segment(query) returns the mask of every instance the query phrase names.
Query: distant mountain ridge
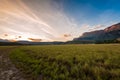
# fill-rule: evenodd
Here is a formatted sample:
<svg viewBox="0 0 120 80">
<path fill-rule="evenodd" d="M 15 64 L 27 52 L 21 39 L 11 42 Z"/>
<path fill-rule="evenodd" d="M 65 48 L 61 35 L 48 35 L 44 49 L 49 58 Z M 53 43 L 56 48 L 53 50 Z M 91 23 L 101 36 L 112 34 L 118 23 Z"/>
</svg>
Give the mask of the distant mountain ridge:
<svg viewBox="0 0 120 80">
<path fill-rule="evenodd" d="M 8 40 L 0 39 L 0 42 L 10 42 Z"/>
<path fill-rule="evenodd" d="M 14 42 L 11 42 L 7 40 L 4 40 L 0 39 L 0 46 L 3 46 L 7 45 L 5 46 L 10 45 L 55 45 L 64 44 L 64 42 L 60 42 L 56 41 L 52 42 L 37 42 L 25 41 L 23 40 L 22 42 L 22 40 Z"/>
<path fill-rule="evenodd" d="M 88 32 L 83 33 L 83 35 L 77 38 L 74 38 L 73 41 L 85 41 L 83 40 L 90 41 L 97 41 L 110 40 L 114 40 L 120 38 L 120 23 L 116 24 L 115 24 L 109 27 L 102 30 L 99 30 Z"/>
</svg>

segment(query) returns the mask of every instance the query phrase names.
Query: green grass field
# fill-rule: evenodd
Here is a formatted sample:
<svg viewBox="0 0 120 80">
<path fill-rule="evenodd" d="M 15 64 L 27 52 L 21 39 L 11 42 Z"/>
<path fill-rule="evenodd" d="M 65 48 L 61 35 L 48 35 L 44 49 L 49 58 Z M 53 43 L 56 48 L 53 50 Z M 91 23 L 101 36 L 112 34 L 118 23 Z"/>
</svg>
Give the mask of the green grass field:
<svg viewBox="0 0 120 80">
<path fill-rule="evenodd" d="M 55 45 L 37 46 L 24 46 L 16 47 L 11 51 L 10 58 L 17 68 L 21 70 L 29 79 L 34 80 L 120 80 L 120 45 L 118 44 L 98 44 L 100 45 L 94 44 L 87 44 L 85 45 Z"/>
</svg>

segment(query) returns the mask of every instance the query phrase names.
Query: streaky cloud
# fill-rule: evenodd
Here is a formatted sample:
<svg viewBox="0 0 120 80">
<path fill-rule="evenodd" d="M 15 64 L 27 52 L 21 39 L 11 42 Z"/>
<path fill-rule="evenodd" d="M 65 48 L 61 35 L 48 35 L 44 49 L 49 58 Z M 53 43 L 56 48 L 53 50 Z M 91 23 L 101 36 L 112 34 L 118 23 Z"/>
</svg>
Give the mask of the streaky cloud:
<svg viewBox="0 0 120 80">
<path fill-rule="evenodd" d="M 65 31 L 61 28 L 63 27 L 68 30 L 71 26 L 71 24 L 65 15 L 64 12 L 60 11 L 56 9 L 53 9 L 53 5 L 52 7 L 51 2 L 53 0 L 47 0 L 40 2 L 42 1 L 35 0 L 33 4 L 32 2 L 32 5 L 26 4 L 28 3 L 24 1 L 26 0 L 4 0 L 6 1 L 2 0 L 2 4 L 0 4 L 0 13 L 3 18 L 0 21 L 0 23 L 3 23 L 0 28 L 0 29 L 4 29 L 0 32 L 3 33 L 5 33 L 6 32 L 10 34 L 15 34 L 22 35 L 22 36 L 26 35 L 26 40 L 27 38 L 32 36 L 25 34 L 28 33 L 32 33 L 32 35 L 36 35 L 31 37 L 36 37 L 35 36 L 42 38 L 44 40 L 63 40 L 63 41 L 67 39 L 62 39 L 61 35 L 64 34 Z M 42 10 L 34 8 L 35 4 L 38 4 L 39 6 L 35 8 L 40 8 L 40 7 L 44 8 Z M 41 4 L 43 3 L 46 5 L 39 5 L 40 4 Z M 37 13 L 34 11 L 36 11 L 40 14 L 35 14 Z M 50 34 L 51 36 L 47 35 Z"/>
</svg>

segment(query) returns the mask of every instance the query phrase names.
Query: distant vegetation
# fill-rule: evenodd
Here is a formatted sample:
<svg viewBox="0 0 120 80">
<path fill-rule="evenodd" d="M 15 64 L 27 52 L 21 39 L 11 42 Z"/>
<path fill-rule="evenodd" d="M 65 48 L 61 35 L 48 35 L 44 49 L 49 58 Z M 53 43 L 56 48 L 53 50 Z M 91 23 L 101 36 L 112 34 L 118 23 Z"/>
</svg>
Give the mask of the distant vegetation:
<svg viewBox="0 0 120 80">
<path fill-rule="evenodd" d="M 89 45 L 87 44 L 85 45 L 64 45 L 38 46 L 31 46 L 19 47 L 15 49 L 11 52 L 10 57 L 13 62 L 16 66 L 18 68 L 24 73 L 25 73 L 27 77 L 31 80 L 72 80 L 120 80 L 120 45 L 116 44 L 99 44 L 101 45 L 94 44 Z"/>
<path fill-rule="evenodd" d="M 118 39 L 115 39 L 111 40 L 95 40 L 97 41 L 88 40 L 74 41 L 60 42 L 27 42 L 29 41 L 21 42 L 0 42 L 0 46 L 4 46 L 7 45 L 5 46 L 12 45 L 57 45 L 70 44 L 102 44 L 115 43 L 120 43 L 120 40 Z"/>
<path fill-rule="evenodd" d="M 105 43 L 103 44 L 114 43 L 120 43 L 120 40 L 104 40 L 102 41 L 95 41 L 96 44 L 102 44 Z"/>
<path fill-rule="evenodd" d="M 12 45 L 10 46 L 15 45 L 22 45 L 22 44 L 15 42 L 0 42 L 0 46 L 9 46 Z"/>
</svg>

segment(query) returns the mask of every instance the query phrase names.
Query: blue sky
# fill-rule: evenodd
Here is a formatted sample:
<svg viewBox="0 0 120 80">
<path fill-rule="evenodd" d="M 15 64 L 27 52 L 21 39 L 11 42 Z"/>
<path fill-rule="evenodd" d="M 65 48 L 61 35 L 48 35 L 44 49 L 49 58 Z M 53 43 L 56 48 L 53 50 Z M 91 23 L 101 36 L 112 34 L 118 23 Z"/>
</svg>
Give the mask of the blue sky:
<svg viewBox="0 0 120 80">
<path fill-rule="evenodd" d="M 120 18 L 120 0 L 57 0 L 58 2 L 58 4 L 62 4 L 63 9 L 64 7 L 64 12 L 68 15 L 74 18 L 77 22 L 77 23 L 81 24 L 85 23 L 83 24 L 95 25 L 100 24 L 107 25 L 111 25 L 112 23 L 119 22 Z"/>
</svg>

